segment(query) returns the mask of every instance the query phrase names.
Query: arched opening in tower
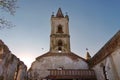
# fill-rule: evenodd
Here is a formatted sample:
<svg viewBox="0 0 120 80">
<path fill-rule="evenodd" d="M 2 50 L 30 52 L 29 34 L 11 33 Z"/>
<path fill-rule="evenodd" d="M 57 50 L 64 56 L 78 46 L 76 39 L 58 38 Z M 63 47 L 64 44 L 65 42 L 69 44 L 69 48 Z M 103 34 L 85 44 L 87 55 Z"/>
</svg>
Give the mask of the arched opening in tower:
<svg viewBox="0 0 120 80">
<path fill-rule="evenodd" d="M 58 25 L 58 28 L 57 33 L 63 33 L 62 25 Z"/>
<path fill-rule="evenodd" d="M 62 40 L 58 40 L 58 52 L 61 53 L 62 52 L 62 48 L 63 44 Z"/>
</svg>

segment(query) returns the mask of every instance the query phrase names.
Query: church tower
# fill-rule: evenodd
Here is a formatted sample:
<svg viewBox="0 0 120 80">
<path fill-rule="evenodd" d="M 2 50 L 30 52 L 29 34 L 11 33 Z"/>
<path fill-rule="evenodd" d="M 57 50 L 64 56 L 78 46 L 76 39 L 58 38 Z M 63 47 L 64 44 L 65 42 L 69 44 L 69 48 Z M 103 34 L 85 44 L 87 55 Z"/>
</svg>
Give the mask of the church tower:
<svg viewBox="0 0 120 80">
<path fill-rule="evenodd" d="M 61 8 L 59 8 L 56 15 L 52 14 L 51 19 L 51 28 L 50 43 L 50 52 L 55 53 L 70 53 L 71 52 L 70 49 L 70 42 L 69 27 L 69 18 L 67 14 L 64 16 L 62 12 Z"/>
<path fill-rule="evenodd" d="M 95 77 L 94 72 L 93 70 L 89 70 L 89 67 L 87 61 L 83 58 L 72 52 L 71 51 L 70 46 L 70 42 L 69 25 L 69 18 L 67 14 L 65 16 L 62 12 L 61 8 L 59 8 L 56 14 L 52 14 L 51 19 L 51 25 L 50 42 L 50 50 L 46 53 L 37 57 L 36 59 L 37 60 L 33 62 L 29 71 L 28 72 L 28 79 L 31 80 L 44 80 L 42 79 L 49 80 L 74 80 L 72 79 L 76 80 L 80 79 L 89 80 L 97 80 L 93 78 Z"/>
</svg>

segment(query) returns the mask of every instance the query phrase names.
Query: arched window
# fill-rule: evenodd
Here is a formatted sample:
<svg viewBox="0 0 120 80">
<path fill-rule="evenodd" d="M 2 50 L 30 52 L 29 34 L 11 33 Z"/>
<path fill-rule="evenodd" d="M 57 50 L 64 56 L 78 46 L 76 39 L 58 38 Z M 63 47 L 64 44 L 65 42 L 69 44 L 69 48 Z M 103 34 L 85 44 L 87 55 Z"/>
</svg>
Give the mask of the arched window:
<svg viewBox="0 0 120 80">
<path fill-rule="evenodd" d="M 62 25 L 58 25 L 57 32 L 58 33 L 63 33 Z"/>
</svg>

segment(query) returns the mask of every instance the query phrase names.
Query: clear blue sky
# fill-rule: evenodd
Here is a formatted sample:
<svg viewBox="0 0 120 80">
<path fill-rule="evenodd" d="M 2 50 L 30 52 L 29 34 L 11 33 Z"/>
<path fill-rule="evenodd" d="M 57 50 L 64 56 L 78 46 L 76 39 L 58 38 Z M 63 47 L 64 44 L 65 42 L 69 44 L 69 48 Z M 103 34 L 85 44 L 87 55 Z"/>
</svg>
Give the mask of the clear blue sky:
<svg viewBox="0 0 120 80">
<path fill-rule="evenodd" d="M 91 55 L 92 56 L 99 51 L 101 47 L 103 47 L 106 42 L 119 30 L 120 30 L 120 0 L 18 0 L 18 3 L 17 3 L 19 7 L 16 12 L 15 16 L 12 16 L 7 13 L 0 13 L 9 19 L 12 23 L 16 25 L 16 27 L 10 29 L 6 29 L 0 30 L 0 37 L 9 48 L 12 52 L 14 54 L 18 57 L 23 61 L 24 61 L 26 65 L 30 66 L 30 63 L 34 61 L 36 57 L 37 57 L 43 54 L 49 50 L 50 38 L 49 40 L 50 33 L 50 29 L 51 25 L 50 20 L 52 12 L 56 13 L 59 7 L 61 8 L 64 15 L 67 11 L 70 19 L 69 23 L 71 47 L 71 51 L 75 53 L 84 58 L 86 54 L 86 48 L 88 48 Z"/>
</svg>

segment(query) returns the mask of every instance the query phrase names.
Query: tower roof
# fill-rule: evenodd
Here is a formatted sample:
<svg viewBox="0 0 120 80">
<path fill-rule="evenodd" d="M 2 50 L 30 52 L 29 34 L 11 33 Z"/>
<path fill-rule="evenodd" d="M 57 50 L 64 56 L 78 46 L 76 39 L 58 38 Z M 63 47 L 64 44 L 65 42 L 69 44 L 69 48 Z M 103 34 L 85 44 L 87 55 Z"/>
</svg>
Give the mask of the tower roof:
<svg viewBox="0 0 120 80">
<path fill-rule="evenodd" d="M 64 16 L 62 12 L 61 8 L 59 8 L 57 13 L 56 16 L 56 17 L 63 18 Z"/>
</svg>

